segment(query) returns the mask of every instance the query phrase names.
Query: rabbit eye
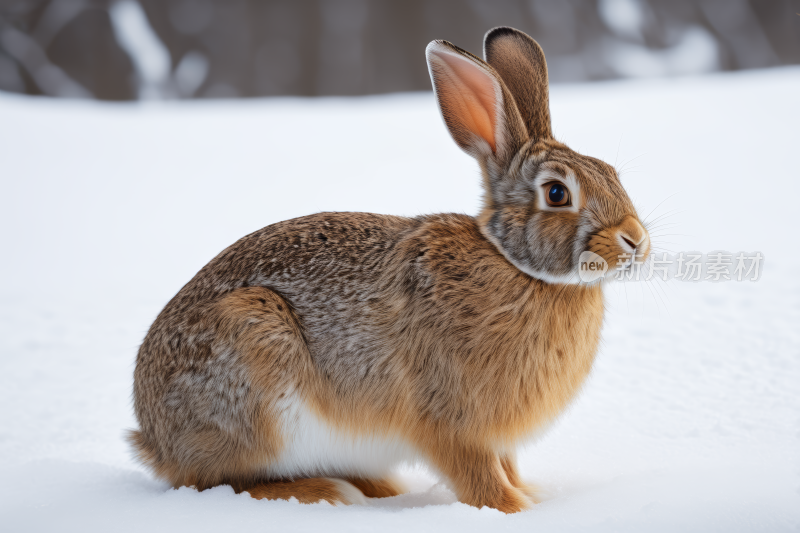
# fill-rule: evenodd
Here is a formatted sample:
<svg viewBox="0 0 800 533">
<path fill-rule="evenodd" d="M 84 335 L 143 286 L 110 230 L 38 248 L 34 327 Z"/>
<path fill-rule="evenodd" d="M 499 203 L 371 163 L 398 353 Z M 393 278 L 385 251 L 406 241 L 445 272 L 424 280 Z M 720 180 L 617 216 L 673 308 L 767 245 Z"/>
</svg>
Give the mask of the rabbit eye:
<svg viewBox="0 0 800 533">
<path fill-rule="evenodd" d="M 561 207 L 568 206 L 570 203 L 570 197 L 568 189 L 560 183 L 552 183 L 545 186 L 547 192 L 546 196 L 548 206 Z"/>
</svg>

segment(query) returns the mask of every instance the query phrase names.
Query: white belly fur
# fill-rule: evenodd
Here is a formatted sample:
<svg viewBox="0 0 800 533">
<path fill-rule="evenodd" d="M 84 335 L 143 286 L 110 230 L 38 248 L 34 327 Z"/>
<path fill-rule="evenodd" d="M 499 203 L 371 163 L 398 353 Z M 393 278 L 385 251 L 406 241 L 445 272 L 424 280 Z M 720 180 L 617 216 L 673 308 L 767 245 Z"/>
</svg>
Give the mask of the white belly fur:
<svg viewBox="0 0 800 533">
<path fill-rule="evenodd" d="M 401 439 L 380 435 L 355 435 L 339 430 L 318 417 L 300 400 L 290 395 L 281 408 L 282 413 L 280 418 L 284 444 L 283 450 L 276 461 L 265 466 L 270 476 L 290 478 L 333 476 L 345 476 L 371 478 L 382 478 L 396 466 L 405 462 L 416 462 L 418 455 L 410 445 Z"/>
</svg>

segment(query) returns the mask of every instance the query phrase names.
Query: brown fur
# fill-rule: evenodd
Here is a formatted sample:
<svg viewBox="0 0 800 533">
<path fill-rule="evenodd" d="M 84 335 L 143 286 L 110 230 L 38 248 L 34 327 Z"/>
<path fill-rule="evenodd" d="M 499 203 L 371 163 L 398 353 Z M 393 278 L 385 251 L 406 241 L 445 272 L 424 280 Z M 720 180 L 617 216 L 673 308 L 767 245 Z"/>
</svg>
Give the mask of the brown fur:
<svg viewBox="0 0 800 533">
<path fill-rule="evenodd" d="M 293 481 L 275 481 L 267 483 L 259 483 L 248 486 L 233 486 L 237 493 L 248 492 L 254 499 L 266 499 L 271 500 L 280 499 L 287 500 L 293 497 L 303 504 L 310 504 L 325 501 L 331 504 L 343 503 L 347 504 L 351 503 L 334 480 L 323 478 L 306 478 Z"/>
<path fill-rule="evenodd" d="M 539 490 L 536 486 L 527 482 L 523 481 L 519 473 L 516 462 L 516 458 L 511 454 L 506 454 L 504 455 L 500 455 L 500 462 L 510 484 L 521 491 L 534 503 L 540 503 Z"/>
<path fill-rule="evenodd" d="M 204 488 L 227 483 L 260 499 L 297 497 L 302 502 L 349 500 L 339 489 L 353 486 L 371 498 L 395 495 L 403 488 L 386 475 L 370 477 L 358 471 L 340 471 L 334 463 L 314 470 L 276 474 L 275 467 L 291 448 L 291 406 L 303 405 L 319 420 L 350 438 L 378 438 L 402 441 L 445 476 L 462 502 L 514 512 L 529 508 L 535 499 L 535 489 L 521 481 L 512 450 L 553 420 L 576 395 L 593 365 L 603 318 L 602 286 L 549 283 L 526 273 L 529 268 L 555 276 L 576 271 L 576 252 L 593 247 L 606 258 L 615 251 L 614 232 L 637 233 L 638 219 L 612 167 L 576 153 L 554 139 L 533 137 L 524 127 L 512 93 L 489 65 L 470 55 L 463 55 L 477 65 L 466 77 L 493 76 L 505 102 L 492 125 L 499 144 L 486 154 L 485 123 L 457 123 L 470 106 L 487 106 L 485 97 L 461 102 L 454 111 L 439 101 L 452 132 L 477 156 L 483 170 L 488 197 L 480 217 L 446 214 L 407 218 L 359 213 L 322 213 L 274 224 L 241 239 L 214 258 L 167 305 L 151 327 L 139 351 L 134 378 L 135 411 L 141 427 L 130 438 L 142 461 L 173 484 Z M 581 187 L 576 212 L 537 209 L 533 178 L 541 171 L 573 172 Z M 435 84 L 462 83 L 449 75 L 446 66 L 439 73 L 432 67 Z M 543 118 L 540 102 L 521 107 Z M 332 474 L 351 483 L 339 486 L 323 478 Z M 445 49 L 464 52 L 448 43 Z"/>
<path fill-rule="evenodd" d="M 393 497 L 406 492 L 404 485 L 399 480 L 389 477 L 381 479 L 347 478 L 348 483 L 349 482 L 362 492 L 366 497 L 373 498 Z"/>
</svg>

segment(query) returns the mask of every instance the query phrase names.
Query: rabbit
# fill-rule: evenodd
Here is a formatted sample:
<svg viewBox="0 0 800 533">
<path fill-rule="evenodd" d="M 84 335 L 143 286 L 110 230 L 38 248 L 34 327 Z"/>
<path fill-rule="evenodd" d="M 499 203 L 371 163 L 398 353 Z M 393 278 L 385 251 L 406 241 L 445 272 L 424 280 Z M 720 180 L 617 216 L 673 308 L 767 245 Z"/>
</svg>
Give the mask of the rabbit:
<svg viewBox="0 0 800 533">
<path fill-rule="evenodd" d="M 650 239 L 612 165 L 575 152 L 553 138 L 549 112 L 547 67 L 542 49 L 530 36 L 509 27 L 498 27 L 485 34 L 484 61 L 444 40 L 431 41 L 425 53 L 439 110 L 455 143 L 479 162 L 485 194 L 479 215 L 441 214 L 412 217 L 330 211 L 273 224 L 240 239 L 209 262 L 172 299 L 154 320 L 138 352 L 134 376 L 134 409 L 140 427 L 128 435 L 137 456 L 157 476 L 176 486 L 193 486 L 199 490 L 224 484 L 257 498 L 352 504 L 403 493 L 406 489 L 393 472 L 400 463 L 420 461 L 442 476 L 462 503 L 512 513 L 530 509 L 537 500 L 536 490 L 521 479 L 514 451 L 549 425 L 580 391 L 597 353 L 603 319 L 603 279 L 588 284 L 578 279 L 579 255 L 590 250 L 612 264 L 624 253 L 636 264 L 649 254 Z"/>
</svg>

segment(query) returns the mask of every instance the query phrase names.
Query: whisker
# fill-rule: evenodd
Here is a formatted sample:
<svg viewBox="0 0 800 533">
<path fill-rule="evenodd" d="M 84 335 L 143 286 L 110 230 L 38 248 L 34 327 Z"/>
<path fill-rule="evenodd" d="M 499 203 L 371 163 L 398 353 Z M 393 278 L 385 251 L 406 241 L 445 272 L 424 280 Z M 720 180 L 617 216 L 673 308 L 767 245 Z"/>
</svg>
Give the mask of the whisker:
<svg viewBox="0 0 800 533">
<path fill-rule="evenodd" d="M 637 285 L 639 285 L 639 293 L 642 299 L 642 314 L 643 316 L 645 311 L 644 304 L 644 288 L 642 287 L 643 283 L 642 284 L 640 279 L 638 284 L 637 282 Z M 640 273 L 641 275 L 641 270 Z"/>
<path fill-rule="evenodd" d="M 666 252 L 672 254 L 676 253 L 673 249 L 661 247 L 651 247 L 651 251 L 656 252 Z"/>
<path fill-rule="evenodd" d="M 647 219 L 662 205 L 667 201 L 673 197 L 679 194 L 679 192 L 675 192 L 663 200 L 652 209 L 645 218 L 643 223 L 646 223 Z"/>
<path fill-rule="evenodd" d="M 630 167 L 632 168 L 627 168 L 623 170 L 620 174 L 621 175 L 623 174 L 628 175 L 632 173 L 638 173 L 643 172 L 642 170 L 638 170 L 639 167 Z"/>
<path fill-rule="evenodd" d="M 624 166 L 628 164 L 645 155 L 646 155 L 646 153 L 642 153 L 626 161 L 622 164 L 622 168 L 618 170 L 618 174 L 622 174 L 624 171 Z"/>
<path fill-rule="evenodd" d="M 645 281 L 645 283 L 648 287 L 655 300 L 657 297 L 656 303 L 658 307 L 658 299 L 664 307 L 664 308 L 668 315 L 670 314 L 665 302 L 661 296 L 658 292 L 658 289 L 654 290 L 650 280 Z M 660 317 L 660 310 L 659 315 Z"/>
<path fill-rule="evenodd" d="M 647 227 L 648 232 L 651 233 L 655 230 L 665 228 L 669 228 L 674 226 L 678 226 L 681 224 L 677 222 L 661 222 L 661 223 L 654 225 L 656 226 Z"/>
<path fill-rule="evenodd" d="M 654 286 L 658 292 L 660 290 L 664 298 L 669 301 L 669 295 L 666 289 L 666 281 L 665 281 L 659 277 L 652 278 L 658 282 Z"/>
<path fill-rule="evenodd" d="M 669 212 L 660 215 L 650 222 L 651 225 L 668 218 L 680 214 L 687 212 L 684 210 L 680 210 L 676 209 Z M 645 227 L 648 227 L 645 221 Z"/>
<path fill-rule="evenodd" d="M 627 309 L 629 316 L 630 314 L 630 307 L 627 290 L 627 285 L 623 279 L 622 281 L 623 286 L 624 284 L 624 289 L 626 301 Z"/>
<path fill-rule="evenodd" d="M 672 233 L 674 234 L 651 234 L 651 237 L 655 237 L 658 238 L 666 236 L 679 236 L 694 237 L 694 235 L 684 234 L 678 234 Z"/>
</svg>

